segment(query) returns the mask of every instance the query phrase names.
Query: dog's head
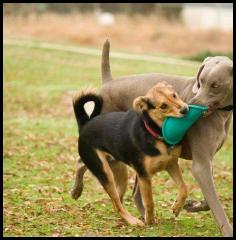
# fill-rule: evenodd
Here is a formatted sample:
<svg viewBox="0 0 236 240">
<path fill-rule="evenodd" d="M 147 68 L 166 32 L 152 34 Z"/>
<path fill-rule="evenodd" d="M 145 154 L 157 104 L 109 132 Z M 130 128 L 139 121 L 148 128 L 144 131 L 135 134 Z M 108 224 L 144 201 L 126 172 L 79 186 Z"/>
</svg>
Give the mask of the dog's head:
<svg viewBox="0 0 236 240">
<path fill-rule="evenodd" d="M 145 112 L 160 126 L 161 126 L 164 120 L 167 116 L 178 117 L 183 117 L 188 111 L 188 105 L 181 100 L 176 92 L 171 85 L 170 85 L 165 82 L 160 82 L 162 83 L 159 83 L 149 90 L 145 96 L 141 96 L 136 98 L 133 103 L 133 108 L 137 113 L 141 114 Z"/>
<path fill-rule="evenodd" d="M 209 107 L 208 115 L 217 108 L 226 106 L 232 104 L 233 98 L 233 62 L 229 58 L 221 56 L 214 57 L 209 57 L 204 60 L 198 72 L 195 84 L 194 85 L 192 91 L 196 94 L 194 98 L 190 100 L 189 104 L 197 104 L 207 106 Z"/>
</svg>

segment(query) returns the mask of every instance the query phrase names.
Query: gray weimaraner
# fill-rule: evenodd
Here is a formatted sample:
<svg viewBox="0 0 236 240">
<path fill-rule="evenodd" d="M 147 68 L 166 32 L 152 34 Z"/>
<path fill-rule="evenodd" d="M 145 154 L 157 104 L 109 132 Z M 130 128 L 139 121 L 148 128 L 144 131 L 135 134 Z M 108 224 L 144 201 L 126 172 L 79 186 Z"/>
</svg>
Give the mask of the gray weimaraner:
<svg viewBox="0 0 236 240">
<path fill-rule="evenodd" d="M 233 62 L 229 58 L 221 56 L 211 57 L 206 58 L 201 65 L 196 77 L 189 77 L 173 76 L 155 73 L 126 76 L 112 80 L 109 61 L 109 53 L 110 45 L 108 39 L 103 46 L 101 70 L 102 70 L 102 86 L 100 92 L 104 100 L 103 112 L 120 111 L 127 111 L 132 105 L 134 98 L 144 95 L 151 87 L 161 81 L 165 81 L 173 85 L 175 89 L 183 100 L 190 104 L 198 104 L 208 106 L 209 109 L 203 118 L 191 127 L 182 142 L 182 151 L 181 158 L 189 160 L 192 160 L 192 171 L 193 175 L 199 184 L 206 200 L 200 202 L 194 201 L 187 204 L 185 208 L 189 211 L 211 210 L 218 225 L 224 236 L 233 236 L 233 231 L 217 195 L 214 185 L 212 173 L 212 161 L 215 154 L 222 146 L 226 138 L 232 118 L 233 102 Z M 110 165 L 113 171 L 116 182 L 117 188 L 122 199 L 126 189 L 128 177 L 127 167 L 118 161 L 111 161 Z M 74 186 L 71 193 L 73 198 L 76 199 L 81 195 L 83 187 L 83 176 L 87 168 L 78 158 L 78 167 Z M 140 194 L 139 188 L 136 183 L 133 193 L 136 205 L 143 216 L 144 210 Z"/>
</svg>

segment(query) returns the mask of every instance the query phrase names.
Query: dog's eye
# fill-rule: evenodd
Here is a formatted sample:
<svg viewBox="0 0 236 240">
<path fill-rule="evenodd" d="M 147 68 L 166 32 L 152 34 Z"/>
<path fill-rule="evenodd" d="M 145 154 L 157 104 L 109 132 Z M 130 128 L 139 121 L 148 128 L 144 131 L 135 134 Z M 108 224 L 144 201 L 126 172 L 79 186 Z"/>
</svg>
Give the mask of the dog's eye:
<svg viewBox="0 0 236 240">
<path fill-rule="evenodd" d="M 173 97 L 176 98 L 176 94 L 174 92 Z"/>
<path fill-rule="evenodd" d="M 211 84 L 212 89 L 213 88 L 217 88 L 219 85 L 216 83 L 212 83 L 214 84 Z"/>
<path fill-rule="evenodd" d="M 160 107 L 162 109 L 166 109 L 168 107 L 167 104 L 163 103 Z"/>
</svg>

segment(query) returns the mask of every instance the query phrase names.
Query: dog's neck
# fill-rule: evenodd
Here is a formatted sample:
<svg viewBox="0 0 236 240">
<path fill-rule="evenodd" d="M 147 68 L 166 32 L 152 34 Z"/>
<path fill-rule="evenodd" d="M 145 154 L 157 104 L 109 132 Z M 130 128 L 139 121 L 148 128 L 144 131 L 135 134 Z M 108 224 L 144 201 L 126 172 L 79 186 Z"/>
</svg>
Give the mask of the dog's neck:
<svg viewBox="0 0 236 240">
<path fill-rule="evenodd" d="M 144 124 L 144 126 L 148 133 L 154 137 L 155 138 L 160 138 L 161 140 L 162 136 L 162 130 L 161 126 L 160 126 L 152 120 L 150 116 L 149 116 L 147 112 L 143 112 L 143 114 L 141 116 L 142 120 Z"/>
</svg>

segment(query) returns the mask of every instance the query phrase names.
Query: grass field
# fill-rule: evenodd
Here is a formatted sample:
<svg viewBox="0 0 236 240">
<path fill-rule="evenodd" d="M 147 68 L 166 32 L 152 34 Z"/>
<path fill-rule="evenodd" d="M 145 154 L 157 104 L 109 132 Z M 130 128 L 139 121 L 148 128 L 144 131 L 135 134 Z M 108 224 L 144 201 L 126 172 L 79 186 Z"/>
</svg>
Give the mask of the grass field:
<svg viewBox="0 0 236 240">
<path fill-rule="evenodd" d="M 210 212 L 188 213 L 184 210 L 175 220 L 170 209 L 177 193 L 176 186 L 164 171 L 153 178 L 153 189 L 156 211 L 159 221 L 158 225 L 153 225 L 142 228 L 127 226 L 114 211 L 110 200 L 96 180 L 89 172 L 86 173 L 84 192 L 78 201 L 72 200 L 69 193 L 73 183 L 76 168 L 77 146 L 77 127 L 72 110 L 71 97 L 74 91 L 89 86 L 100 87 L 100 57 L 82 55 L 59 51 L 53 51 L 4 45 L 4 66 L 3 70 L 4 80 L 4 161 L 3 165 L 4 195 L 3 213 L 4 227 L 4 236 L 222 236 L 219 231 Z M 231 222 L 233 221 L 232 155 L 232 128 L 231 133 L 221 151 L 216 155 L 214 163 L 214 174 L 215 184 L 221 201 Z M 192 68 L 188 67 L 168 65 L 147 62 L 112 59 L 112 68 L 113 76 L 119 76 L 136 73 L 155 72 L 191 76 L 196 74 L 198 66 Z M 202 194 L 196 182 L 191 175 L 191 162 L 180 160 L 184 176 L 189 192 L 189 198 L 202 199 Z M 134 216 L 140 216 L 131 197 L 132 188 L 134 181 L 134 174 L 130 170 L 129 186 L 125 198 L 125 206 Z"/>
</svg>

